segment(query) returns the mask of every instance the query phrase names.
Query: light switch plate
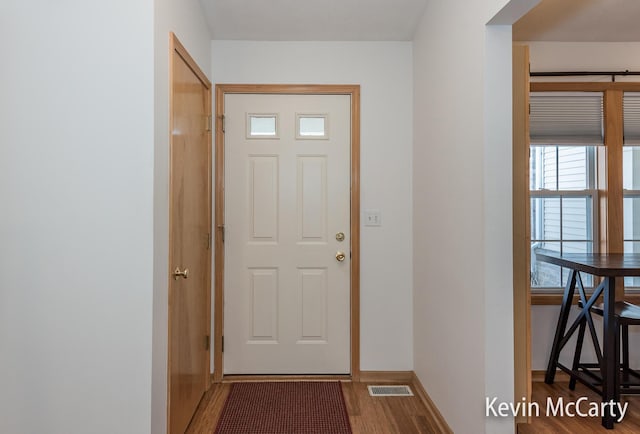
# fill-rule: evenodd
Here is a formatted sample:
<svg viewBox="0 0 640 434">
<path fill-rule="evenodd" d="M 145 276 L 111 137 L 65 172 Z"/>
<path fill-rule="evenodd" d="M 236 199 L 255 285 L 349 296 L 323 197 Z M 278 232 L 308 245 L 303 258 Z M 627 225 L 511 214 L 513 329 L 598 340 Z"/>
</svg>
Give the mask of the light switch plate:
<svg viewBox="0 0 640 434">
<path fill-rule="evenodd" d="M 372 209 L 367 209 L 369 210 L 364 210 L 364 226 L 381 226 L 382 221 L 381 220 L 381 212 L 380 210 Z"/>
</svg>

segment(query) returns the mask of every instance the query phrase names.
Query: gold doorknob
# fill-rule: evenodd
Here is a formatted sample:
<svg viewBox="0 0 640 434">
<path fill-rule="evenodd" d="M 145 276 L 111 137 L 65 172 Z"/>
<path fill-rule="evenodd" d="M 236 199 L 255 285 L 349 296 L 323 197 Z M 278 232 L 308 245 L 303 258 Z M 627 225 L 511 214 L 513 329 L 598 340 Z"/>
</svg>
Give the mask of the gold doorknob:
<svg viewBox="0 0 640 434">
<path fill-rule="evenodd" d="M 335 256 L 337 260 L 337 261 L 341 262 L 344 261 L 345 257 L 346 257 L 344 252 L 338 251 Z"/>
<path fill-rule="evenodd" d="M 179 267 L 176 267 L 175 271 L 173 272 L 173 276 L 175 280 L 177 280 L 181 277 L 185 279 L 187 279 L 189 276 L 189 270 L 187 267 L 184 271 L 180 271 Z"/>
</svg>

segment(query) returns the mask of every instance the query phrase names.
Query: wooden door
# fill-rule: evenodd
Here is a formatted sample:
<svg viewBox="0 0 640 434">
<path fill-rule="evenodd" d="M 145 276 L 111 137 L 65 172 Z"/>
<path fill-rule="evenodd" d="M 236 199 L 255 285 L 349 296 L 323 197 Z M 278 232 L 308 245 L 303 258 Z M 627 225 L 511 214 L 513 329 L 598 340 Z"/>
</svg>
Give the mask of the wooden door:
<svg viewBox="0 0 640 434">
<path fill-rule="evenodd" d="M 298 95 L 230 94 L 225 96 L 225 215 L 224 374 L 350 374 L 350 184 L 351 100 L 349 95 Z"/>
<path fill-rule="evenodd" d="M 209 383 L 209 357 L 210 275 L 211 177 L 210 84 L 192 59 L 176 39 L 171 52 L 171 127 L 170 162 L 171 168 L 170 191 L 170 280 L 169 289 L 168 424 L 170 434 L 184 433 Z"/>
</svg>

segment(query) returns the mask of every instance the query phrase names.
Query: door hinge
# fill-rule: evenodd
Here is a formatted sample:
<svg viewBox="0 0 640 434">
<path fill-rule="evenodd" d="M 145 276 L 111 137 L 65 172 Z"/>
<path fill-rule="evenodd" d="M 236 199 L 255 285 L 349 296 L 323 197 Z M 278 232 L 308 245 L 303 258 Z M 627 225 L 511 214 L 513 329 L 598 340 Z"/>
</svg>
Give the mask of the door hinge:
<svg viewBox="0 0 640 434">
<path fill-rule="evenodd" d="M 225 133 L 226 131 L 226 119 L 225 115 L 220 115 L 221 125 L 221 129 L 222 133 Z"/>
<path fill-rule="evenodd" d="M 207 115 L 206 120 L 206 131 L 208 132 L 212 131 L 212 115 Z"/>
<path fill-rule="evenodd" d="M 210 231 L 207 235 L 207 250 L 211 250 L 212 238 Z"/>
<path fill-rule="evenodd" d="M 210 350 L 210 337 L 211 336 L 207 335 L 205 337 L 205 350 L 208 351 Z"/>
<path fill-rule="evenodd" d="M 220 230 L 222 242 L 224 243 L 225 241 L 225 225 L 218 225 L 218 229 Z"/>
<path fill-rule="evenodd" d="M 224 336 L 222 336 L 221 341 L 221 352 L 224 352 Z"/>
</svg>

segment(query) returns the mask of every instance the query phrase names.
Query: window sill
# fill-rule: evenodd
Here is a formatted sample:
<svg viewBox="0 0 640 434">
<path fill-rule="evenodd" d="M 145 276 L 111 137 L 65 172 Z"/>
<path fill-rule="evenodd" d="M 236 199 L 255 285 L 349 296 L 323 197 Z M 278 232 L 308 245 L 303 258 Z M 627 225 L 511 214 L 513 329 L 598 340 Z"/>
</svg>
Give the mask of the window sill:
<svg viewBox="0 0 640 434">
<path fill-rule="evenodd" d="M 535 293 L 531 293 L 531 305 L 561 305 L 563 296 L 562 292 L 545 293 L 541 292 L 537 292 Z M 625 295 L 625 301 L 635 304 L 640 304 L 640 293 L 636 291 Z M 573 305 L 578 303 L 579 297 L 578 295 L 574 295 Z"/>
</svg>

